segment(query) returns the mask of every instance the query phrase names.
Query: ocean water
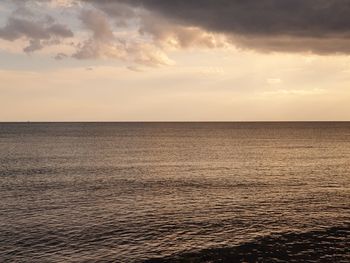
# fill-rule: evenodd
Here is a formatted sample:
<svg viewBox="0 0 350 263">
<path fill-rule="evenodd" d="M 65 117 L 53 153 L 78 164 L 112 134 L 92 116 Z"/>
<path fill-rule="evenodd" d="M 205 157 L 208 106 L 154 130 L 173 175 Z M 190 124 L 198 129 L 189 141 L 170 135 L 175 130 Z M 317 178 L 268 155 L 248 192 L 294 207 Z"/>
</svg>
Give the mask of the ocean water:
<svg viewBox="0 0 350 263">
<path fill-rule="evenodd" d="M 276 262 L 283 259 L 300 262 L 307 259 L 311 262 L 350 262 L 350 123 L 335 123 L 4 123 L 0 124 L 0 262 L 144 262 L 183 262 L 192 258 L 193 262 L 240 261 Z"/>
</svg>

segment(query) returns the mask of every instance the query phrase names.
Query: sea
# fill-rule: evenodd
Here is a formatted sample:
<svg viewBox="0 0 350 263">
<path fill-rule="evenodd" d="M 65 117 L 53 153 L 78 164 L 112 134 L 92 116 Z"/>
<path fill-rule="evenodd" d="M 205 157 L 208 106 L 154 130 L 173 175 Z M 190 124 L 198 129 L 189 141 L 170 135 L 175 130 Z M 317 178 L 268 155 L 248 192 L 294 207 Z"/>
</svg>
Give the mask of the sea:
<svg viewBox="0 0 350 263">
<path fill-rule="evenodd" d="M 0 262 L 209 262 L 350 262 L 350 122 L 274 122 L 150 123 L 29 123 L 0 123 Z"/>
</svg>

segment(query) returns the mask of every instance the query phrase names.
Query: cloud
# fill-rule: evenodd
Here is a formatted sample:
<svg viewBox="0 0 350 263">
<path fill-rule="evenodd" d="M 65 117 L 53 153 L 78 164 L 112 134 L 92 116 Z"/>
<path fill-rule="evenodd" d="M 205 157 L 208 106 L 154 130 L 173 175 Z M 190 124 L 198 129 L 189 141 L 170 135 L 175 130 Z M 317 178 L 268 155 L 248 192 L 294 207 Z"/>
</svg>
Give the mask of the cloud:
<svg viewBox="0 0 350 263">
<path fill-rule="evenodd" d="M 212 48 L 216 48 L 223 47 L 227 44 L 224 36 L 208 32 L 205 31 L 198 27 L 192 26 L 184 26 L 176 23 L 172 23 L 164 17 L 148 13 L 144 13 L 140 18 L 140 24 L 139 33 L 142 35 L 150 36 L 155 43 L 160 46 L 167 48 L 178 48 L 184 49 L 193 47 Z"/>
<path fill-rule="evenodd" d="M 80 22 L 82 28 L 75 27 L 76 37 L 71 46 L 74 50 L 69 53 L 59 50 L 57 55 L 53 55 L 55 59 L 59 60 L 69 57 L 81 60 L 86 59 L 115 59 L 127 62 L 131 64 L 137 64 L 149 66 L 171 65 L 175 63 L 167 56 L 170 51 L 195 47 L 208 48 L 222 47 L 226 45 L 225 36 L 207 32 L 196 26 L 184 26 L 170 21 L 165 17 L 150 10 L 119 1 L 87 1 L 53 0 L 22 1 L 14 0 L 16 9 L 8 19 L 7 24 L 0 30 L 0 37 L 9 41 L 26 38 L 28 45 L 22 49 L 27 53 L 40 50 L 51 44 L 59 44 L 61 39 L 72 37 L 74 33 L 64 25 L 56 23 L 54 17 L 47 15 L 37 20 L 39 9 L 43 13 L 49 14 L 59 11 L 69 10 L 71 21 Z"/>
<path fill-rule="evenodd" d="M 48 15 L 42 18 L 43 17 L 36 18 L 34 13 L 25 5 L 25 2 L 20 3 L 16 1 L 17 7 L 9 17 L 6 23 L 3 27 L 0 27 L 0 39 L 10 41 L 14 41 L 22 38 L 28 42 L 28 46 L 24 47 L 23 51 L 27 53 L 33 52 L 41 49 L 48 45 L 59 44 L 62 39 L 74 37 L 74 33 L 65 25 L 56 22 L 55 19 Z"/>
<path fill-rule="evenodd" d="M 231 33 L 259 35 L 281 35 L 317 37 L 331 34 L 348 32 L 350 25 L 350 19 L 348 15 L 350 8 L 350 2 L 346 0 L 315 0 L 311 1 L 299 0 L 261 0 L 257 1 L 251 0 L 246 1 L 238 0 L 203 0 L 199 1 L 191 0 L 175 0 L 171 1 L 157 0 L 138 0 L 127 2 L 132 3 L 138 3 L 152 10 L 157 11 L 167 16 L 185 23 L 190 23 L 202 26 L 211 30 Z"/>
<path fill-rule="evenodd" d="M 131 70 L 129 71 L 138 72 L 143 72 L 143 70 L 138 67 L 134 66 L 127 66 L 127 69 Z"/>
<path fill-rule="evenodd" d="M 82 10 L 80 17 L 81 21 L 86 29 L 91 32 L 91 37 L 77 45 L 78 46 L 77 51 L 72 55 L 74 58 L 81 59 L 112 58 L 147 66 L 154 66 L 169 65 L 173 63 L 162 50 L 160 50 L 146 42 L 138 42 L 131 39 L 124 39 L 121 35 L 114 34 L 112 26 L 106 14 L 99 10 L 93 9 L 88 10 Z"/>
<path fill-rule="evenodd" d="M 308 51 L 316 53 L 349 53 L 350 25 L 350 0 L 315 0 L 311 1 L 299 0 L 261 0 L 257 1 L 251 0 L 244 1 L 240 0 L 175 0 L 169 1 L 157 0 L 120 1 L 142 7 L 168 18 L 173 24 L 198 27 L 210 32 L 220 32 L 230 36 L 233 43 L 243 47 L 265 51 L 287 51 L 299 52 Z M 331 40 L 334 44 L 329 45 Z M 95 0 L 89 2 L 100 2 Z"/>
<path fill-rule="evenodd" d="M 87 29 L 92 31 L 93 35 L 94 38 L 103 41 L 109 41 L 109 40 L 113 39 L 113 32 L 111 27 L 107 18 L 102 12 L 98 12 L 97 10 L 83 10 L 81 13 L 80 18 L 83 24 Z"/>
<path fill-rule="evenodd" d="M 168 57 L 167 53 L 172 50 L 196 47 L 207 48 L 225 47 L 226 43 L 225 37 L 204 31 L 197 27 L 188 26 L 184 26 L 172 23 L 163 17 L 143 8 L 139 8 L 129 4 L 118 1 L 84 1 L 93 4 L 89 8 L 82 11 L 79 17 L 85 29 L 90 32 L 90 37 L 84 41 L 81 41 L 78 45 L 77 51 L 73 54 L 73 58 L 82 59 L 112 58 L 147 66 L 171 65 L 175 63 Z"/>
<path fill-rule="evenodd" d="M 143 6 L 136 6 L 130 1 L 91 1 L 88 0 L 84 2 L 92 3 L 94 7 L 102 11 L 119 27 L 126 27 L 130 26 L 137 27 L 138 31 L 139 37 L 149 37 L 153 44 L 163 48 L 181 48 L 200 47 L 209 48 L 222 47 L 226 45 L 226 41 L 223 35 L 219 35 L 214 33 L 203 30 L 197 26 L 186 25 L 175 23 L 162 14 L 153 12 L 153 10 L 143 8 Z"/>
<path fill-rule="evenodd" d="M 68 57 L 68 55 L 64 53 L 61 52 L 57 54 L 54 56 L 54 59 L 59 60 L 63 60 L 63 59 Z"/>
<path fill-rule="evenodd" d="M 66 26 L 59 24 L 55 24 L 47 26 L 42 23 L 25 19 L 15 18 L 11 17 L 3 28 L 0 28 L 0 38 L 7 40 L 15 40 L 24 37 L 35 40 L 41 40 L 45 39 L 46 40 L 55 37 L 62 38 L 73 37 L 73 32 L 69 30 Z"/>
<path fill-rule="evenodd" d="M 114 35 L 107 19 L 104 14 L 96 10 L 83 10 L 80 15 L 80 19 L 84 27 L 92 33 L 91 37 L 89 39 L 78 45 L 78 49 L 74 55 L 72 56 L 78 59 L 86 59 L 97 58 L 105 56 L 119 57 L 122 55 L 118 53 L 118 48 L 113 46 Z"/>
<path fill-rule="evenodd" d="M 41 50 L 51 45 L 63 46 L 64 39 L 72 38 L 69 51 L 62 49 L 57 51 L 56 59 L 71 57 L 78 59 L 117 59 L 132 64 L 139 64 L 149 66 L 169 65 L 174 63 L 169 56 L 173 50 L 199 48 L 203 49 L 224 48 L 234 45 L 239 48 L 267 52 L 305 52 L 321 54 L 350 53 L 350 0 L 315 0 L 311 1 L 299 0 L 245 0 L 168 0 L 34 0 L 3 0 L 14 7 L 5 24 L 0 29 L 0 38 L 9 41 L 24 39 L 27 44 L 22 50 L 27 53 Z"/>
<path fill-rule="evenodd" d="M 39 50 L 43 48 L 43 46 L 40 40 L 36 39 L 32 40 L 30 40 L 29 44 L 30 45 L 24 48 L 24 52 L 29 53 L 33 52 L 37 50 Z"/>
</svg>

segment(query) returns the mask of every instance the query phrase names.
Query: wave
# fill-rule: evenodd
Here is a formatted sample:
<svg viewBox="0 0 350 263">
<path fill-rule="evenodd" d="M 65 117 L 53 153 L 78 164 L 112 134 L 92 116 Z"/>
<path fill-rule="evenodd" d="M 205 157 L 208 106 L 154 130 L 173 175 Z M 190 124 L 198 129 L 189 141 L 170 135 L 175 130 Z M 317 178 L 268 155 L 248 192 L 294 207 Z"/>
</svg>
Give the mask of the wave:
<svg viewBox="0 0 350 263">
<path fill-rule="evenodd" d="M 155 258 L 144 261 L 144 263 L 168 263 L 189 262 L 193 263 L 206 262 L 345 262 L 350 262 L 350 223 L 343 226 L 332 227 L 327 229 L 308 231 L 310 232 L 295 233 L 273 234 L 269 236 L 262 237 L 254 240 L 234 247 L 226 248 L 222 248 L 208 249 L 197 252 L 193 252 L 162 258 Z"/>
</svg>

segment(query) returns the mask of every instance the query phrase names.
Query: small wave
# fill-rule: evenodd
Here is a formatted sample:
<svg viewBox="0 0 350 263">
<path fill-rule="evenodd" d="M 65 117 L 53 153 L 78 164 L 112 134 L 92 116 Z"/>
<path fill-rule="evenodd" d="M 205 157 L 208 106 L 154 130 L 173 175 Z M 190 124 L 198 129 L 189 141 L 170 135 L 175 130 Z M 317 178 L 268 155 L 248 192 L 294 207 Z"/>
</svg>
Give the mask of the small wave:
<svg viewBox="0 0 350 263">
<path fill-rule="evenodd" d="M 235 247 L 210 249 L 163 258 L 158 258 L 146 260 L 145 263 L 168 263 L 189 262 L 193 263 L 206 262 L 294 262 L 350 262 L 350 224 L 344 226 L 331 228 L 323 230 L 316 230 L 300 233 L 294 233 L 276 234 L 256 239 L 254 241 L 245 243 Z"/>
</svg>

